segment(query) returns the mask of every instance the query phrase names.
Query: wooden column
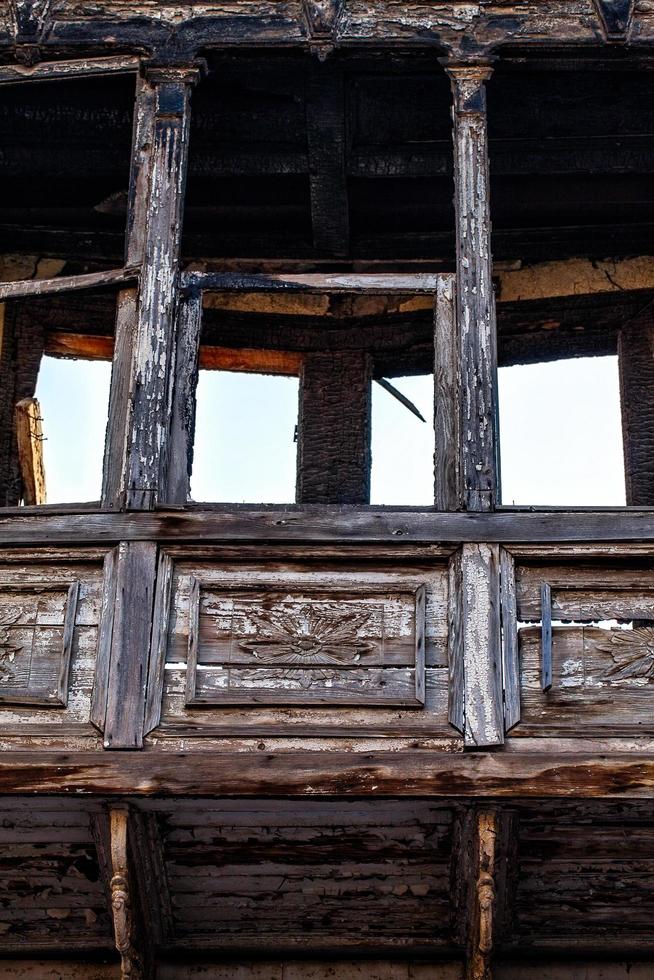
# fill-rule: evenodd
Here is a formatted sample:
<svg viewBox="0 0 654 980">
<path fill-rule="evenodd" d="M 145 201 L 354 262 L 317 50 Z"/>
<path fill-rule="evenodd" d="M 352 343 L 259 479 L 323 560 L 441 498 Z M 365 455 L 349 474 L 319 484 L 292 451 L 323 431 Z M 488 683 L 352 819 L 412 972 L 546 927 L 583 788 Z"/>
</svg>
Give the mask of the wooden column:
<svg viewBox="0 0 654 980">
<path fill-rule="evenodd" d="M 370 498 L 371 436 L 371 395 L 372 361 L 369 353 L 355 352 L 307 354 L 300 379 L 300 404 L 298 430 L 297 485 L 296 495 L 298 503 L 365 504 Z"/>
<path fill-rule="evenodd" d="M 491 511 L 498 497 L 496 453 L 496 382 L 497 366 L 495 312 L 492 282 L 491 231 L 489 200 L 489 175 L 485 83 L 491 73 L 491 66 L 465 63 L 446 63 L 453 90 L 453 120 L 457 267 L 456 290 L 456 340 L 458 375 L 452 386 L 458 400 L 456 408 L 460 422 L 460 486 L 458 494 L 465 509 L 473 511 Z"/>
<path fill-rule="evenodd" d="M 126 248 L 128 264 L 141 264 L 140 289 L 125 291 L 119 299 L 109 425 L 107 439 L 103 498 L 105 506 L 141 510 L 151 509 L 161 502 L 168 502 L 169 464 L 169 433 L 175 364 L 175 336 L 179 283 L 179 264 L 183 203 L 187 163 L 191 89 L 199 74 L 195 67 L 149 69 L 137 90 Z"/>
<path fill-rule="evenodd" d="M 642 320 L 631 322 L 619 332 L 618 347 L 623 443 L 625 469 L 626 503 L 633 506 L 654 506 L 654 324 Z"/>
</svg>

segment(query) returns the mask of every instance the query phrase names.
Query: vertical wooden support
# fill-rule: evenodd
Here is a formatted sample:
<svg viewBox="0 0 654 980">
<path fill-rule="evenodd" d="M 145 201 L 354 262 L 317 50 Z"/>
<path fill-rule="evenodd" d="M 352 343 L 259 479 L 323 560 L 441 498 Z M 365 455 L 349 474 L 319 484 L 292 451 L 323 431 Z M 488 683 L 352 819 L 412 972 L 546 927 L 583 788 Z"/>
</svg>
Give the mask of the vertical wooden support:
<svg viewBox="0 0 654 980">
<path fill-rule="evenodd" d="M 507 732 L 520 721 L 521 706 L 520 671 L 518 643 L 516 587 L 515 576 L 515 565 L 513 555 L 505 549 L 501 549 L 500 558 L 501 614 L 502 649 L 502 670 L 504 694 L 504 708 L 505 728 Z"/>
<path fill-rule="evenodd" d="M 142 748 L 154 597 L 155 593 L 157 558 L 157 546 L 153 542 L 121 542 L 115 566 L 115 596 L 107 681 L 107 697 L 104 724 L 98 724 L 104 731 L 104 746 L 108 749 L 135 749 Z"/>
<path fill-rule="evenodd" d="M 298 430 L 297 484 L 296 496 L 299 503 L 366 504 L 370 497 L 371 438 L 371 395 L 372 359 L 366 352 L 308 354 L 305 359 L 300 381 L 300 404 Z"/>
<path fill-rule="evenodd" d="M 632 321 L 619 332 L 618 350 L 624 459 L 625 467 L 626 503 L 633 506 L 654 506 L 654 325 L 648 320 Z"/>
<path fill-rule="evenodd" d="M 23 501 L 25 505 L 41 505 L 47 503 L 45 472 L 43 453 L 43 440 L 41 410 L 37 398 L 27 398 L 19 401 L 16 406 L 15 417 L 16 438 L 23 490 Z"/>
<path fill-rule="evenodd" d="M 121 958 L 121 980 L 140 980 L 144 975 L 141 953 L 138 948 L 136 933 L 136 916 L 134 906 L 134 888 L 128 865 L 128 840 L 129 810 L 123 806 L 111 807 L 109 814 L 111 873 L 110 884 L 111 902 L 114 930 L 115 946 Z"/>
<path fill-rule="evenodd" d="M 156 948 L 169 938 L 171 917 L 169 892 L 161 850 L 161 841 L 157 832 L 156 819 L 153 814 L 144 814 L 122 803 L 115 803 L 106 811 L 92 815 L 92 826 L 100 868 L 105 884 L 113 921 L 115 946 L 121 958 L 121 980 L 154 980 L 156 968 Z"/>
<path fill-rule="evenodd" d="M 481 808 L 473 807 L 459 815 L 455 831 L 452 865 L 452 888 L 457 919 L 454 923 L 455 940 L 464 947 L 466 952 L 465 980 L 492 980 L 492 960 L 498 892 L 495 879 L 498 874 L 499 840 L 501 833 L 501 815 L 497 807 L 489 806 Z"/>
<path fill-rule="evenodd" d="M 455 276 L 439 276 L 435 301 L 434 421 L 435 431 L 435 508 L 440 511 L 454 511 L 463 509 L 465 503 L 461 478 L 461 462 L 462 458 L 460 400 L 459 350 L 456 313 Z"/>
<path fill-rule="evenodd" d="M 108 430 L 103 498 L 106 506 L 149 510 L 168 498 L 169 432 L 175 364 L 175 325 L 178 297 L 181 229 L 188 150 L 191 88 L 198 76 L 197 68 L 190 67 L 150 69 L 137 92 L 128 228 L 127 262 L 142 263 L 138 295 L 126 293 L 120 299 L 116 336 L 116 357 L 110 401 L 113 422 Z M 125 400 L 125 374 L 130 380 Z M 119 402 L 128 404 L 122 411 Z"/>
<path fill-rule="evenodd" d="M 464 735 L 466 747 L 479 747 L 504 744 L 504 716 L 500 619 L 499 546 L 495 545 L 466 543 L 452 558 L 450 565 L 450 617 L 449 642 L 450 688 L 449 719 Z"/>
<path fill-rule="evenodd" d="M 457 265 L 456 292 L 459 401 L 461 451 L 460 476 L 464 508 L 473 511 L 487 511 L 493 508 L 498 497 L 496 376 L 497 370 L 495 308 L 492 280 L 491 231 L 489 196 L 489 174 L 485 84 L 492 70 L 487 64 L 445 63 L 453 89 L 453 120 Z"/>
<path fill-rule="evenodd" d="M 180 297 L 178 310 L 175 346 L 176 354 L 176 363 L 172 397 L 169 443 L 169 457 L 166 502 L 184 506 L 190 498 L 190 482 L 193 459 L 193 449 L 196 409 L 196 396 L 202 315 L 202 296 L 200 292 Z"/>
</svg>

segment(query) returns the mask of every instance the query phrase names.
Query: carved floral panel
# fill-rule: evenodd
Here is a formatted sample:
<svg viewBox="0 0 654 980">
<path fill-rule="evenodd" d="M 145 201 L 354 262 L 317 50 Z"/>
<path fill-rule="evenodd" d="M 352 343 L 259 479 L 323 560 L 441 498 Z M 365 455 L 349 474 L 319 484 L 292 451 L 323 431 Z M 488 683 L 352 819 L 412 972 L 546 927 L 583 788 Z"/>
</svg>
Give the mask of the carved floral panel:
<svg viewBox="0 0 654 980">
<path fill-rule="evenodd" d="M 327 586 L 289 591 L 261 588 L 231 590 L 193 580 L 191 589 L 186 699 L 187 706 L 230 704 L 324 704 L 421 706 L 424 702 L 424 589 L 386 592 L 377 588 L 358 587 L 350 594 Z"/>
<path fill-rule="evenodd" d="M 72 584 L 35 582 L 0 586 L 0 703 L 51 706 L 66 706 L 69 669 L 78 593 L 78 582 Z"/>
</svg>

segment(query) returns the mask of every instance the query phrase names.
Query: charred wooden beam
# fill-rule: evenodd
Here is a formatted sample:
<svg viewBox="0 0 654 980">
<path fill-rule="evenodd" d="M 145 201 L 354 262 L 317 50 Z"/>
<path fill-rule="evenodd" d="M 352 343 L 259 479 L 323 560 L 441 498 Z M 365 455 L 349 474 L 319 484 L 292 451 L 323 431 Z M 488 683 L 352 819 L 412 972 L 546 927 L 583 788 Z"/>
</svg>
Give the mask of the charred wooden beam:
<svg viewBox="0 0 654 980">
<path fill-rule="evenodd" d="M 41 410 L 37 398 L 21 399 L 16 405 L 15 416 L 16 436 L 23 491 L 23 501 L 25 505 L 41 505 L 47 502 L 45 471 L 43 455 L 43 440 Z"/>
<path fill-rule="evenodd" d="M 618 350 L 626 494 L 627 505 L 635 506 L 654 506 L 654 325 L 637 317 L 622 328 L 618 335 Z"/>
<path fill-rule="evenodd" d="M 465 744 L 470 747 L 497 745 L 504 743 L 504 718 L 500 618 L 499 550 L 495 545 L 470 543 L 463 546 L 450 562 L 449 661 L 450 666 L 449 721 L 463 733 Z"/>
<path fill-rule="evenodd" d="M 349 250 L 349 217 L 346 166 L 345 97 L 343 74 L 315 61 L 310 68 L 307 86 L 306 113 L 310 180 L 311 214 L 314 247 L 321 252 L 338 257 L 347 257 Z"/>
<path fill-rule="evenodd" d="M 20 401 L 34 397 L 44 344 L 44 321 L 32 317 L 18 303 L 0 305 L 0 389 L 2 393 L 0 400 L 0 506 L 17 506 L 23 497 L 23 487 L 16 432 L 15 405 Z"/>
<path fill-rule="evenodd" d="M 368 293 L 378 295 L 435 293 L 440 278 L 439 274 L 427 272 L 402 274 L 388 273 L 346 274 L 312 273 L 289 274 L 216 273 L 187 272 L 182 274 L 182 285 L 189 290 L 201 289 L 218 292 L 281 292 L 316 293 L 329 295 L 341 293 L 352 294 Z"/>
<path fill-rule="evenodd" d="M 298 425 L 297 481 L 296 495 L 298 503 L 321 503 L 364 504 L 370 501 L 371 442 L 371 399 L 372 359 L 365 351 L 327 354 L 308 354 L 304 360 L 300 377 L 300 407 Z"/>
<path fill-rule="evenodd" d="M 457 258 L 456 298 L 459 377 L 458 384 L 462 442 L 461 477 L 466 508 L 475 511 L 491 510 L 498 498 L 496 413 L 497 363 L 495 313 L 492 274 L 488 147 L 485 83 L 492 73 L 489 65 L 448 63 L 446 67 L 452 83 L 453 100 L 455 195 Z"/>
<path fill-rule="evenodd" d="M 198 78 L 198 70 L 192 67 L 150 70 L 138 88 L 129 201 L 127 243 L 127 262 L 142 264 L 142 276 L 137 297 L 127 294 L 120 305 L 116 329 L 117 356 L 112 377 L 111 409 L 112 425 L 108 432 L 103 498 L 108 506 L 148 510 L 166 497 L 169 464 L 167 426 L 161 422 L 170 418 L 173 383 L 175 324 L 179 282 L 179 258 L 183 204 L 187 161 L 191 87 Z M 124 399 L 124 376 L 130 378 L 126 411 L 119 408 Z"/>
<path fill-rule="evenodd" d="M 48 61 L 25 65 L 26 64 L 0 65 L 0 84 L 12 84 L 31 81 L 59 80 L 68 78 L 95 77 L 136 72 L 140 69 L 140 58 L 135 55 L 89 57 L 80 59 Z"/>
</svg>

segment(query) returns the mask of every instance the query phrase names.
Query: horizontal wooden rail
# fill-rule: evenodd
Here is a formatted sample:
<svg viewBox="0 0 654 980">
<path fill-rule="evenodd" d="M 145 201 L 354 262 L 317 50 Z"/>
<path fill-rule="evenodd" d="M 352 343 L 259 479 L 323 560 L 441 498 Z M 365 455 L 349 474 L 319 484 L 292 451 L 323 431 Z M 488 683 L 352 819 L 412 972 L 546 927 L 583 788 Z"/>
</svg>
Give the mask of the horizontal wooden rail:
<svg viewBox="0 0 654 980">
<path fill-rule="evenodd" d="M 439 280 L 453 278 L 450 274 L 418 273 L 408 274 L 271 274 L 207 273 L 188 272 L 182 275 L 182 287 L 191 290 L 206 290 L 220 292 L 274 292 L 278 291 L 312 293 L 341 293 L 406 294 L 435 293 Z"/>
<path fill-rule="evenodd" d="M 131 267 L 70 276 L 65 276 L 48 279 L 29 279 L 0 283 L 0 301 L 48 295 L 109 286 L 116 286 L 135 281 L 138 277 L 140 271 Z"/>
<path fill-rule="evenodd" d="M 4 751 L 0 756 L 0 795 L 36 793 L 140 797 L 152 795 L 262 797 L 300 796 L 304 797 L 401 796 L 440 798 L 503 797 L 613 798 L 628 799 L 651 798 L 654 788 L 654 754 L 627 755 L 557 754 L 447 753 L 426 750 L 362 753 L 309 751 L 274 753 L 261 751 L 177 753 L 147 750 L 128 753 L 100 752 L 73 753 Z"/>
<path fill-rule="evenodd" d="M 134 55 L 121 55 L 112 57 L 92 57 L 81 59 L 43 62 L 33 65 L 25 65 L 17 64 L 0 66 L 0 84 L 8 84 L 32 81 L 59 80 L 69 78 L 94 77 L 114 74 L 135 72 L 139 70 L 140 58 Z"/>
<path fill-rule="evenodd" d="M 340 543 L 362 545 L 375 544 L 419 544 L 477 542 L 519 544 L 642 542 L 654 544 L 654 510 L 630 511 L 443 513 L 426 510 L 402 510 L 378 508 L 314 506 L 292 507 L 167 510 L 143 513 L 93 512 L 81 505 L 68 508 L 16 508 L 0 513 L 0 545 L 42 545 L 66 543 L 99 543 L 126 540 L 153 540 L 209 544 L 213 542 Z"/>
</svg>

